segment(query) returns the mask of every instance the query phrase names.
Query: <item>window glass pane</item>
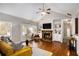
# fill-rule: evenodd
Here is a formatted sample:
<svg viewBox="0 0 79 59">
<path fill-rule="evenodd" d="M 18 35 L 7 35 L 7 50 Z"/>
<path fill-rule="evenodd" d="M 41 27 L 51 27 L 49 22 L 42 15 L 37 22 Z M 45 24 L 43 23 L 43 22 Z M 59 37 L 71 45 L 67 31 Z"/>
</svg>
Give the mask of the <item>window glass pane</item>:
<svg viewBox="0 0 79 59">
<path fill-rule="evenodd" d="M 23 39 L 27 40 L 25 39 L 31 40 L 32 33 L 33 34 L 37 32 L 37 27 L 33 25 L 25 24 L 20 25 L 22 26 L 22 35 Z"/>
<path fill-rule="evenodd" d="M 11 30 L 12 24 L 9 22 L 0 22 L 0 35 L 5 35 L 10 36 L 11 34 Z"/>
</svg>

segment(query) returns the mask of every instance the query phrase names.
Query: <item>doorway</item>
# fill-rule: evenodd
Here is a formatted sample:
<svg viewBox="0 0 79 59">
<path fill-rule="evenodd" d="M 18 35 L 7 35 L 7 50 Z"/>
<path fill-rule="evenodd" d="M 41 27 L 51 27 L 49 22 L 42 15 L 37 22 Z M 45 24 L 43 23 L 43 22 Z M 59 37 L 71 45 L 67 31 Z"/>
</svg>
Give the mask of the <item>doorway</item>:
<svg viewBox="0 0 79 59">
<path fill-rule="evenodd" d="M 68 38 L 70 37 L 72 33 L 72 29 L 71 24 L 70 22 L 64 21 L 63 24 L 63 42 L 65 42 L 66 43 Z"/>
</svg>

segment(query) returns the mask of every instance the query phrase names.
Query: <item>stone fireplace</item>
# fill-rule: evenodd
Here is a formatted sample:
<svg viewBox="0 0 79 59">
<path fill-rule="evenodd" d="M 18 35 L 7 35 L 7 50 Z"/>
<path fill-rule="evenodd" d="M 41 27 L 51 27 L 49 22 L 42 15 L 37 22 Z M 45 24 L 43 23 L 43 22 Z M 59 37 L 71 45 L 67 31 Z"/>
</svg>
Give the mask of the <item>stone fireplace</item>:
<svg viewBox="0 0 79 59">
<path fill-rule="evenodd" d="M 52 30 L 42 30 L 42 40 L 52 42 Z"/>
</svg>

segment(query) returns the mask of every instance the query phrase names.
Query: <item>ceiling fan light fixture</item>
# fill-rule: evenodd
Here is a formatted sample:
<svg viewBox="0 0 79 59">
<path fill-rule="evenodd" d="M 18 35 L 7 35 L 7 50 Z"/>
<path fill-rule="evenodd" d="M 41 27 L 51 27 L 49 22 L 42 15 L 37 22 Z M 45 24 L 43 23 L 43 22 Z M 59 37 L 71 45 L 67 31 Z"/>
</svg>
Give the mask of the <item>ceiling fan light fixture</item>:
<svg viewBox="0 0 79 59">
<path fill-rule="evenodd" d="M 39 13 L 43 16 L 47 14 L 50 14 L 51 8 L 46 9 L 45 6 L 44 2 L 43 4 L 43 8 L 39 8 L 39 12 L 36 13 Z"/>
<path fill-rule="evenodd" d="M 46 15 L 48 13 L 44 12 L 41 12 L 42 15 Z"/>
</svg>

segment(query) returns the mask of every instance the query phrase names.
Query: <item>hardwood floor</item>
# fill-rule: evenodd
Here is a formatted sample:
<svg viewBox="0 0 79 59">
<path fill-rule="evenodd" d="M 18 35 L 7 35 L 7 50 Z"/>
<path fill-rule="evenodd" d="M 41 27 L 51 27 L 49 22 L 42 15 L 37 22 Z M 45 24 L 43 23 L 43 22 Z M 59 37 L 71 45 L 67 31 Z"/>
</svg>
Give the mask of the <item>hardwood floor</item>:
<svg viewBox="0 0 79 59">
<path fill-rule="evenodd" d="M 70 56 L 68 55 L 73 56 L 73 55 L 76 56 L 76 52 L 75 54 L 74 51 L 72 51 L 70 52 L 67 45 L 65 43 L 61 43 L 57 41 L 50 42 L 42 41 L 34 42 L 36 41 L 31 41 L 29 45 L 32 46 L 34 45 L 32 44 L 37 45 L 34 47 L 37 47 L 51 52 L 55 55 L 52 56 Z"/>
</svg>

